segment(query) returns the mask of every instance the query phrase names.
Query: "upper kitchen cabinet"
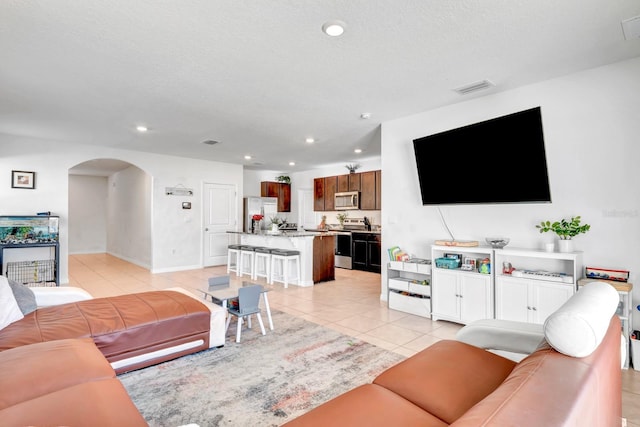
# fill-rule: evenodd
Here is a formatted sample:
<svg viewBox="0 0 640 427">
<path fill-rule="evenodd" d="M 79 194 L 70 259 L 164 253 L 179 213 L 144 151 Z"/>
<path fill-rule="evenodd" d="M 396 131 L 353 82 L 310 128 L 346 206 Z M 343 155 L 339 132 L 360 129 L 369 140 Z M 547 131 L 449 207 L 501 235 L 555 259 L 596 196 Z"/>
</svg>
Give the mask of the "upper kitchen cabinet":
<svg viewBox="0 0 640 427">
<path fill-rule="evenodd" d="M 325 191 L 324 186 L 325 182 L 325 178 L 314 178 L 314 211 L 324 211 L 325 209 L 324 197 Z"/>
<path fill-rule="evenodd" d="M 381 170 L 366 172 L 348 174 L 314 179 L 314 211 L 331 211 L 335 210 L 335 192 L 360 191 L 360 210 L 381 210 Z"/>
<path fill-rule="evenodd" d="M 362 210 L 381 210 L 381 170 L 376 171 L 364 172 L 360 173 L 361 181 L 361 197 L 360 206 Z"/>
<path fill-rule="evenodd" d="M 349 175 L 344 174 L 346 175 L 339 175 L 337 178 L 337 192 L 348 192 L 349 190 Z"/>
<path fill-rule="evenodd" d="M 290 184 L 277 182 L 265 181 L 261 183 L 261 197 L 278 197 L 278 203 L 277 212 L 291 212 L 291 188 Z"/>
<path fill-rule="evenodd" d="M 324 197 L 324 211 L 331 211 L 335 209 L 335 194 L 337 189 L 338 181 L 338 176 L 332 176 L 330 177 L 325 177 L 324 190 L 325 188 Z"/>
<path fill-rule="evenodd" d="M 375 187 L 375 210 L 381 210 L 381 186 L 382 182 L 381 175 L 381 170 L 376 170 L 378 171 L 375 171 L 376 182 Z"/>
<path fill-rule="evenodd" d="M 348 175 L 347 174 L 349 181 L 349 187 L 348 191 L 360 191 L 361 189 L 361 174 L 359 173 L 353 173 Z"/>
</svg>

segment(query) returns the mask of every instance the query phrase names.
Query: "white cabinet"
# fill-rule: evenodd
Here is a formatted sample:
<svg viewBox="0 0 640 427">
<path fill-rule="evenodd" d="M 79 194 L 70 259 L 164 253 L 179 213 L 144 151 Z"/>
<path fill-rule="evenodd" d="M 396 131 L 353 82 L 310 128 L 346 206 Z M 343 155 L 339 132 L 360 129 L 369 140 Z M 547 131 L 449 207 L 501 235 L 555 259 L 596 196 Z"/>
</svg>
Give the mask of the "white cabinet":
<svg viewBox="0 0 640 427">
<path fill-rule="evenodd" d="M 582 258 L 580 252 L 568 253 L 547 252 L 528 249 L 505 249 L 495 250 L 495 261 L 497 266 L 495 273 L 496 311 L 496 319 L 519 321 L 542 324 L 548 316 L 556 310 L 574 294 L 576 290 L 577 277 L 582 273 Z M 509 274 L 503 274 L 503 267 L 506 262 L 517 270 L 545 271 L 563 275 L 567 281 L 554 281 L 544 280 L 544 275 L 537 278 L 514 277 Z"/>
<path fill-rule="evenodd" d="M 493 249 L 483 247 L 448 247 L 433 245 L 432 250 L 432 320 L 446 320 L 464 324 L 480 319 L 493 318 L 493 275 L 491 271 L 487 274 L 480 273 L 475 270 L 471 271 L 464 271 L 458 268 L 452 269 L 438 268 L 435 264 L 437 258 L 443 257 L 447 254 L 460 254 L 463 260 L 469 258 L 474 260 L 481 259 L 488 259 L 490 267 L 493 268 Z"/>
<path fill-rule="evenodd" d="M 496 319 L 508 320 L 542 324 L 548 316 L 556 310 L 574 294 L 574 286 L 570 284 L 542 281 L 497 275 L 495 280 L 496 294 Z"/>
<path fill-rule="evenodd" d="M 413 260 L 413 262 L 407 262 L 393 261 L 389 263 L 387 272 L 388 282 L 388 308 L 424 317 L 430 317 L 431 313 L 431 265 L 429 261 L 425 260 Z"/>
</svg>

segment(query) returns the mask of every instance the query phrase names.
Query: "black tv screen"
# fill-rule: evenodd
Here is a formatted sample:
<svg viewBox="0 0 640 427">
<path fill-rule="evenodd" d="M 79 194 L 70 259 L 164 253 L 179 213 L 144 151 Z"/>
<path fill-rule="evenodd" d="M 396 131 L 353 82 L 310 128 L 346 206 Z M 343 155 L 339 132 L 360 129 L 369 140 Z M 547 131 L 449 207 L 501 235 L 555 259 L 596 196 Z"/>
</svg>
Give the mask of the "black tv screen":
<svg viewBox="0 0 640 427">
<path fill-rule="evenodd" d="M 526 110 L 413 140 L 422 200 L 423 205 L 460 204 L 526 203 L 551 203 L 540 106 Z"/>
</svg>

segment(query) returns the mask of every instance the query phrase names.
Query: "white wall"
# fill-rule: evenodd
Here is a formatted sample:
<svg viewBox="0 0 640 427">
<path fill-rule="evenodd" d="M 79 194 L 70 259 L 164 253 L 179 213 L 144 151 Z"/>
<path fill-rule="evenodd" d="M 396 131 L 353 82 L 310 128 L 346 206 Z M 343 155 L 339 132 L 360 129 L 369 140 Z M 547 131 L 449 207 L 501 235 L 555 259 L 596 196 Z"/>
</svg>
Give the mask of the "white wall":
<svg viewBox="0 0 640 427">
<path fill-rule="evenodd" d="M 107 252 L 113 255 L 149 269 L 153 269 L 152 260 L 151 222 L 152 216 L 152 201 L 151 196 L 153 189 L 151 177 L 139 168 L 132 166 L 113 174 L 108 179 L 108 213 Z"/>
<path fill-rule="evenodd" d="M 107 178 L 102 176 L 69 175 L 69 212 L 68 223 L 72 225 L 69 229 L 69 254 L 84 253 L 104 253 L 107 249 L 107 219 Z"/>
<path fill-rule="evenodd" d="M 194 268 L 202 265 L 202 190 L 204 182 L 231 184 L 237 188 L 238 198 L 237 204 L 238 224 L 241 220 L 243 179 L 242 165 L 238 165 L 125 150 L 6 135 L 0 135 L 0 176 L 6 176 L 6 185 L 0 185 L 0 214 L 29 215 L 43 211 L 51 211 L 60 217 L 61 283 L 68 283 L 68 263 L 69 241 L 68 231 L 69 189 L 69 168 L 88 160 L 103 158 L 122 160 L 137 166 L 152 177 L 151 257 L 152 272 Z M 36 190 L 12 189 L 9 184 L 10 170 L 36 171 Z M 194 190 L 194 195 L 183 200 L 192 202 L 192 208 L 189 212 L 181 209 L 181 197 L 165 195 L 164 187 L 176 187 L 179 183 Z"/>
<path fill-rule="evenodd" d="M 435 239 L 448 238 L 435 207 L 422 206 L 412 143 L 413 139 L 457 127 L 541 105 L 552 198 L 552 204 L 449 206 L 440 208 L 456 238 L 484 241 L 486 236 L 503 235 L 512 238 L 509 247 L 538 248 L 554 237 L 549 233 L 541 235 L 534 225 L 543 220 L 556 220 L 581 214 L 584 222 L 591 224 L 591 231 L 575 238 L 575 249 L 584 252 L 583 258 L 586 265 L 630 270 L 634 282 L 640 265 L 640 192 L 636 188 L 640 178 L 640 170 L 637 164 L 640 159 L 640 101 L 640 58 L 631 60 L 496 94 L 384 123 L 382 127 L 382 170 L 383 176 L 382 199 L 383 251 L 396 244 L 418 257 L 430 258 L 429 247 Z M 470 182 L 492 191 L 499 191 L 500 183 L 487 183 L 482 180 L 482 167 L 489 167 L 491 159 L 489 155 L 474 171 L 450 172 L 467 174 Z M 455 152 L 451 158 L 433 160 L 455 164 Z M 382 297 L 386 298 L 386 272 L 382 284 Z M 640 313 L 636 312 L 635 325 L 640 325 Z M 514 162 L 520 159 L 514 151 Z"/>
</svg>

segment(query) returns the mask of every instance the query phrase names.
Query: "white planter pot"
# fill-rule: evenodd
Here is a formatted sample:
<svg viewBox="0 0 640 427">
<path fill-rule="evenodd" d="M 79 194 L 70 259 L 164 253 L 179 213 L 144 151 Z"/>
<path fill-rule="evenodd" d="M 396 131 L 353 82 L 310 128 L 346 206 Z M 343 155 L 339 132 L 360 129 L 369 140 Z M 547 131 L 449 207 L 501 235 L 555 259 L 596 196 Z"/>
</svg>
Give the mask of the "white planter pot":
<svg viewBox="0 0 640 427">
<path fill-rule="evenodd" d="M 573 252 L 573 241 L 571 240 L 564 240 L 560 239 L 562 240 L 558 240 L 558 251 L 562 253 L 568 253 Z"/>
</svg>

